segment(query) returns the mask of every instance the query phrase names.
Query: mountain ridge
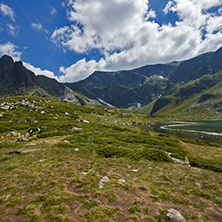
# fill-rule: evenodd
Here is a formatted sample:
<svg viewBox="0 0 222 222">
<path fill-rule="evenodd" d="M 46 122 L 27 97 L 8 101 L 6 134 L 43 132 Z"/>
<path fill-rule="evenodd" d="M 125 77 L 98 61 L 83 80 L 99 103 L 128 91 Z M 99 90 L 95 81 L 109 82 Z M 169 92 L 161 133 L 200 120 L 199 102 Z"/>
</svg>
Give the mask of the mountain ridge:
<svg viewBox="0 0 222 222">
<path fill-rule="evenodd" d="M 96 71 L 85 79 L 78 82 L 70 83 L 60 83 L 56 80 L 45 76 L 37 75 L 24 67 L 21 61 L 15 63 L 11 57 L 4 55 L 0 60 L 0 96 L 3 97 L 18 95 L 28 95 L 47 96 L 59 99 L 59 100 L 72 102 L 78 104 L 101 104 L 114 107 L 134 110 L 139 110 L 143 107 L 142 112 L 153 115 L 167 115 L 173 111 L 179 110 L 183 103 L 188 104 L 189 110 L 204 104 L 207 105 L 211 101 L 216 107 L 222 95 L 218 88 L 221 82 L 222 58 L 222 47 L 214 52 L 210 52 L 202 54 L 193 58 L 178 62 L 173 62 L 165 64 L 148 65 L 135 69 L 110 72 Z M 190 102 L 195 97 L 195 103 Z M 202 103 L 197 102 L 207 100 Z"/>
<path fill-rule="evenodd" d="M 16 96 L 21 95 L 40 96 L 56 98 L 62 101 L 73 102 L 71 103 L 80 104 L 95 103 L 79 93 L 74 92 L 63 84 L 54 79 L 52 79 L 42 75 L 36 75 L 31 71 L 24 67 L 22 61 L 14 62 L 12 58 L 8 55 L 4 55 L 0 60 L 0 97 Z"/>
<path fill-rule="evenodd" d="M 65 83 L 65 85 L 75 91 L 80 92 L 89 98 L 105 102 L 105 104 L 110 104 L 115 107 L 127 109 L 133 107 L 142 107 L 154 102 L 156 99 L 155 107 L 150 113 L 153 114 L 171 102 L 166 96 L 171 94 L 174 89 L 175 91 L 175 85 L 182 85 L 192 80 L 196 80 L 206 75 L 214 75 L 222 69 L 222 47 L 217 50 L 218 51 L 205 53 L 197 56 L 193 58 L 178 62 L 174 62 L 163 64 L 149 65 L 130 70 L 125 70 L 114 72 L 108 72 L 96 71 L 91 75 L 85 79 L 74 83 Z M 161 106 L 157 105 L 161 103 Z"/>
</svg>

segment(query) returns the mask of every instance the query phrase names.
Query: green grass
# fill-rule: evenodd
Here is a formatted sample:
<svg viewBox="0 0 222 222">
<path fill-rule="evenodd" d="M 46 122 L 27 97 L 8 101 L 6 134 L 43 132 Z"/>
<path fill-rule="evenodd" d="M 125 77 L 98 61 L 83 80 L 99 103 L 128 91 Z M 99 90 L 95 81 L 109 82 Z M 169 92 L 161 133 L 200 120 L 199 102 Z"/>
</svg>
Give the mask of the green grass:
<svg viewBox="0 0 222 222">
<path fill-rule="evenodd" d="M 39 107 L 48 114 L 42 115 L 33 108 L 20 106 L 15 110 L 1 111 L 4 116 L 0 119 L 1 125 L 0 142 L 0 167 L 1 171 L 0 184 L 0 221 L 141 221 L 166 221 L 166 210 L 173 206 L 186 216 L 187 221 L 214 221 L 217 215 L 221 213 L 222 201 L 222 176 L 220 170 L 221 146 L 189 140 L 182 140 L 174 136 L 150 132 L 129 124 L 135 121 L 141 124 L 152 121 L 146 115 L 130 113 L 128 111 L 100 106 L 79 106 L 48 99 L 29 97 L 29 101 L 37 101 L 33 104 Z M 14 131 L 23 135 L 31 128 L 46 126 L 41 131 L 32 134 L 28 137 L 29 141 L 19 141 L 10 132 Z M 193 167 L 173 163 L 164 152 L 172 152 L 174 157 L 184 160 L 187 155 Z M 104 188 L 99 188 L 100 181 L 106 175 L 111 181 L 104 183 Z M 22 151 L 29 150 L 34 151 L 20 154 L 6 154 L 18 150 Z M 24 98 L 8 98 L 8 101 L 19 101 Z M 118 179 L 124 179 L 126 183 L 120 184 Z M 34 119 L 38 122 L 29 122 Z M 87 119 L 89 123 L 82 122 Z"/>
</svg>

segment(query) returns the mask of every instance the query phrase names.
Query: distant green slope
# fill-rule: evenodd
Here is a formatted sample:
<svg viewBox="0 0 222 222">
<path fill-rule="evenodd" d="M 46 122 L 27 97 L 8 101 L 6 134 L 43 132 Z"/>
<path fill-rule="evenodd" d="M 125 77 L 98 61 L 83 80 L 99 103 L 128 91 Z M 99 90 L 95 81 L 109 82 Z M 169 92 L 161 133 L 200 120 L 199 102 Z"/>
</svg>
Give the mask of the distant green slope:
<svg viewBox="0 0 222 222">
<path fill-rule="evenodd" d="M 222 72 L 221 70 L 220 72 L 212 76 L 206 75 L 197 80 L 192 80 L 183 85 L 176 84 L 171 90 L 171 94 L 169 93 L 158 100 L 155 104 L 153 108 L 152 113 L 157 116 L 165 116 L 172 117 L 194 119 L 192 118 L 199 119 L 210 119 L 215 118 L 219 119 L 222 118 Z M 166 105 L 161 107 L 165 103 Z"/>
</svg>

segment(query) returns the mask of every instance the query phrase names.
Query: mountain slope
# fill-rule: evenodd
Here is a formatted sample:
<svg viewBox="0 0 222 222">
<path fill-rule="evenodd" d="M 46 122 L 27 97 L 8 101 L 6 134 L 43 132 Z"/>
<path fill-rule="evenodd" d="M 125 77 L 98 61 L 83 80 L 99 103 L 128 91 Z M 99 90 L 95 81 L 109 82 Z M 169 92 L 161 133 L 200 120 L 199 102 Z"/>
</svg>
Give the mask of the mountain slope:
<svg viewBox="0 0 222 222">
<path fill-rule="evenodd" d="M 151 104 L 148 109 L 143 109 L 142 113 L 151 109 L 151 115 L 171 103 L 175 103 L 175 106 L 187 99 L 196 93 L 200 93 L 205 90 L 219 83 L 209 79 L 203 80 L 195 85 L 190 84 L 186 85 L 188 82 L 197 80 L 206 75 L 213 76 L 222 69 L 222 48 L 221 48 L 215 52 L 206 53 L 185 61 L 179 62 L 174 62 L 167 64 L 149 65 L 133 70 L 113 72 L 95 72 L 90 76 L 84 80 L 74 83 L 65 83 L 68 87 L 75 91 L 83 94 L 89 98 L 97 100 L 102 104 L 115 106 L 120 108 L 141 107 Z"/>
<path fill-rule="evenodd" d="M 22 62 L 14 62 L 12 58 L 6 55 L 4 55 L 0 60 L 0 97 L 14 96 L 19 95 L 42 96 L 53 97 L 58 99 L 62 101 L 69 101 L 78 104 L 83 104 L 93 102 L 89 100 L 89 99 L 82 95 L 74 92 L 61 83 L 60 83 L 54 79 L 49 78 L 45 76 L 40 76 L 42 75 L 37 76 L 32 72 L 23 66 Z"/>
<path fill-rule="evenodd" d="M 100 72 L 96 71 L 90 76 L 84 80 L 80 81 L 76 83 L 66 83 L 66 85 L 73 90 L 79 92 L 92 99 L 96 99 L 105 104 L 110 104 L 117 107 L 122 108 L 127 108 L 131 106 L 142 106 L 152 101 L 160 96 L 160 95 L 167 86 L 168 82 L 168 79 L 177 67 L 178 63 L 173 63 L 164 65 L 163 64 L 146 66 L 136 69 L 127 71 L 109 72 Z"/>
<path fill-rule="evenodd" d="M 195 110 L 195 108 L 200 107 L 198 101 L 204 98 L 204 100 L 208 100 L 208 103 L 217 103 L 217 100 L 220 100 L 222 96 L 218 91 L 214 92 L 213 87 L 217 88 L 221 83 L 221 73 L 218 71 L 222 70 L 222 47 L 214 53 L 210 53 L 204 54 L 190 60 L 182 62 L 175 72 L 171 77 L 168 85 L 165 91 L 161 97 L 157 100 L 152 109 L 151 114 L 157 114 L 162 115 L 169 114 L 171 111 L 175 115 L 179 115 L 177 111 L 181 110 L 191 113 L 195 113 L 190 110 Z M 208 96 L 202 97 L 206 93 L 207 95 L 209 90 L 212 93 Z M 208 112 L 205 112 L 205 114 L 215 111 L 212 109 L 208 109 Z M 196 100 L 193 100 L 195 96 Z M 183 106 L 186 109 L 182 109 Z M 183 105 L 186 104 L 186 106 Z"/>
</svg>

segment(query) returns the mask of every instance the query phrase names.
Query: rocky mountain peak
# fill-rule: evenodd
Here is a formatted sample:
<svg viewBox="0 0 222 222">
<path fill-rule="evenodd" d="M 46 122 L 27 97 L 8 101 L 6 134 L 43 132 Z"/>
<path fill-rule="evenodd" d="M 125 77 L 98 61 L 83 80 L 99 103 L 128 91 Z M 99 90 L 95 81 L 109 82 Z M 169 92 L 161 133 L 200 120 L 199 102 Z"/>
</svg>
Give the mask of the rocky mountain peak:
<svg viewBox="0 0 222 222">
<path fill-rule="evenodd" d="M 9 69 L 11 66 L 11 69 L 14 65 L 14 62 L 12 58 L 10 56 L 6 55 L 5 55 L 1 58 L 0 59 L 0 68 L 3 69 Z"/>
</svg>

